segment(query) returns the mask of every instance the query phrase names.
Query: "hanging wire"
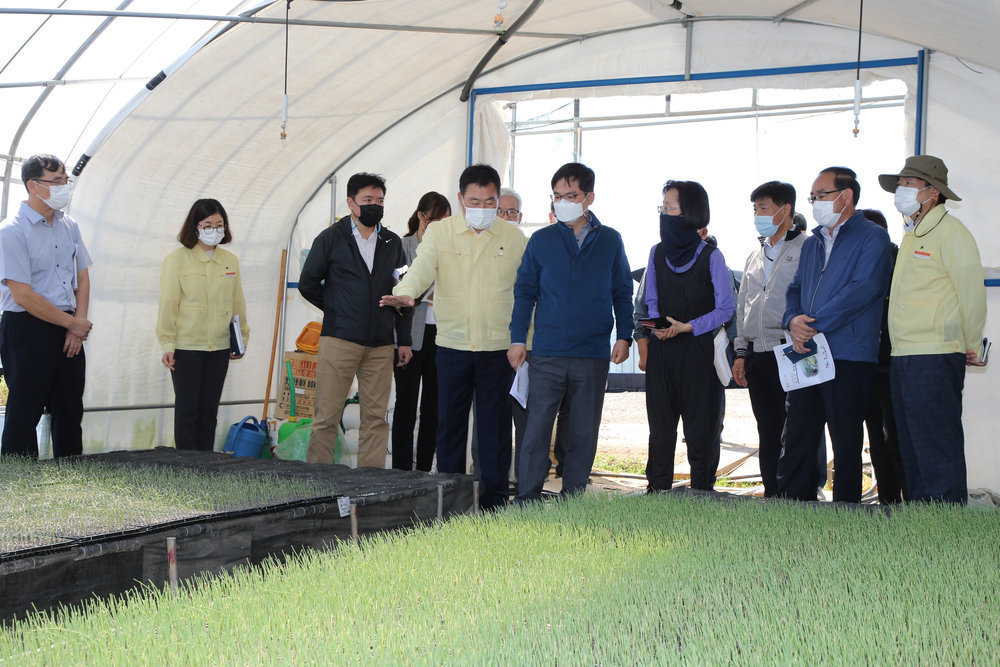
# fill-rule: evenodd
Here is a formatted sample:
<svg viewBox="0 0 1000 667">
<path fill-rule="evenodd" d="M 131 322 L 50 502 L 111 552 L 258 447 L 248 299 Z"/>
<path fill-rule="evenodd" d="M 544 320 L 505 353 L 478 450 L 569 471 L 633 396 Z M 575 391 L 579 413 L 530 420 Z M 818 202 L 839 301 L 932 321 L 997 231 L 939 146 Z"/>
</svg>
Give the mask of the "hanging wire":
<svg viewBox="0 0 1000 667">
<path fill-rule="evenodd" d="M 854 125 L 853 134 L 856 139 L 859 135 L 859 124 L 862 96 L 862 90 L 860 78 L 862 33 L 863 10 L 864 0 L 860 0 L 858 38 L 857 61 L 854 101 Z"/>
<path fill-rule="evenodd" d="M 288 56 L 289 34 L 289 21 L 290 7 L 292 0 L 286 0 L 285 46 L 284 57 L 284 81 L 280 139 L 283 141 L 287 139 L 286 127 L 287 123 L 288 99 Z"/>
</svg>

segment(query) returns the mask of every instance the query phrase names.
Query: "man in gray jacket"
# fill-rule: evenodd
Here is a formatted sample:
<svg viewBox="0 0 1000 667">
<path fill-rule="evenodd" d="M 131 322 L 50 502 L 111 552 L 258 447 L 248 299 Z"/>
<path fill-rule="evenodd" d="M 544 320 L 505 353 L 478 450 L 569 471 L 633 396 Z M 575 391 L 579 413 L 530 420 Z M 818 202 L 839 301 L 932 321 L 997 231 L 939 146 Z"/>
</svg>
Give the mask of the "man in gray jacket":
<svg viewBox="0 0 1000 667">
<path fill-rule="evenodd" d="M 734 341 L 737 358 L 731 370 L 738 385 L 748 387 L 753 412 L 756 418 L 759 437 L 759 461 L 766 498 L 777 494 L 777 467 L 786 415 L 786 396 L 779 379 L 776 359 L 772 351 L 775 346 L 787 342 L 781 324 L 786 305 L 786 291 L 797 270 L 800 252 L 805 236 L 793 223 L 796 194 L 793 186 L 785 182 L 771 181 L 757 187 L 751 195 L 755 215 L 754 222 L 762 247 L 748 256 L 739 292 L 736 312 L 737 336 Z"/>
</svg>

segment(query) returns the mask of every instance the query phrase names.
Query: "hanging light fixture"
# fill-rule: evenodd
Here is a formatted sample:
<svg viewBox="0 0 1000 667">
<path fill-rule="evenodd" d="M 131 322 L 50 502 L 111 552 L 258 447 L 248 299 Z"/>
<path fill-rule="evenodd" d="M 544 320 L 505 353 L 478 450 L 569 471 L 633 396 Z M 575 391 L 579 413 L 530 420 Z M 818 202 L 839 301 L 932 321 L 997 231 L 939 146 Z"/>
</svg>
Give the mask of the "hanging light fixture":
<svg viewBox="0 0 1000 667">
<path fill-rule="evenodd" d="M 502 14 L 503 10 L 508 6 L 506 0 L 497 0 L 497 12 L 493 19 L 494 28 L 498 30 L 502 29 L 504 18 Z"/>
<path fill-rule="evenodd" d="M 863 8 L 864 0 L 860 0 L 858 38 L 857 61 L 856 76 L 854 96 L 854 125 L 853 134 L 856 139 L 859 135 L 859 125 L 862 95 L 862 88 L 860 78 L 862 30 Z"/>
<path fill-rule="evenodd" d="M 290 7 L 292 0 L 286 0 L 285 46 L 284 57 L 284 85 L 282 106 L 280 139 L 284 142 L 287 138 L 286 128 L 287 124 L 288 100 L 288 55 L 289 33 L 289 17 Z"/>
</svg>

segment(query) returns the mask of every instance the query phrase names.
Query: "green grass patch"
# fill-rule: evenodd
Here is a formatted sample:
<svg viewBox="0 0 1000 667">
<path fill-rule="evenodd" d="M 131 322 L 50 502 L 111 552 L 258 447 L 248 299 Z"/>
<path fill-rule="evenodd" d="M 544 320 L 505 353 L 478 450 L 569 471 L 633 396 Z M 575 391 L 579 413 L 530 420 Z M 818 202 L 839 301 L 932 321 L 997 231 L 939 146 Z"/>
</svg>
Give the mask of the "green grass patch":
<svg viewBox="0 0 1000 667">
<path fill-rule="evenodd" d="M 0 553 L 64 542 L 70 539 L 114 532 L 211 513 L 264 506 L 300 499 L 329 495 L 335 491 L 330 482 L 287 479 L 271 475 L 209 472 L 161 466 L 130 466 L 96 462 L 85 458 L 39 461 L 26 457 L 0 456 Z"/>
<path fill-rule="evenodd" d="M 646 457 L 626 456 L 598 453 L 595 457 L 593 469 L 607 472 L 618 473 L 624 473 L 644 475 L 646 467 Z"/>
<path fill-rule="evenodd" d="M 465 517 L 405 534 L 385 534 L 329 552 L 311 552 L 281 564 L 271 563 L 184 587 L 178 594 L 162 591 L 131 592 L 123 600 L 89 604 L 85 610 L 41 616 L 0 632 L 0 661 L 54 664 L 296 664 L 721 664 L 998 664 L 1000 653 L 1000 515 L 967 508 L 917 506 L 885 514 L 770 502 L 714 502 L 698 497 L 656 496 L 613 498 L 591 495 L 480 517 Z"/>
</svg>

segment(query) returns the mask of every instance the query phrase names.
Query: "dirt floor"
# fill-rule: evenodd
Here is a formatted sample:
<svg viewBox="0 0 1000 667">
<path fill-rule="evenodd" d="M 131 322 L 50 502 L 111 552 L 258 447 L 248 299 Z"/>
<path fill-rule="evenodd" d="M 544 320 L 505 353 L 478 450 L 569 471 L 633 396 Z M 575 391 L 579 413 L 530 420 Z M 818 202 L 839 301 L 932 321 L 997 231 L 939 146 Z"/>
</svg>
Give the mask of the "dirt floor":
<svg viewBox="0 0 1000 667">
<path fill-rule="evenodd" d="M 598 453 L 645 458 L 647 454 L 648 430 L 645 401 L 645 393 L 641 392 L 606 393 L 598 446 Z M 722 440 L 724 445 L 756 448 L 757 440 L 756 424 L 751 408 L 747 389 L 726 390 L 726 413 Z M 679 425 L 678 441 L 678 462 L 686 460 L 683 443 L 679 440 L 683 437 L 683 426 Z"/>
</svg>

